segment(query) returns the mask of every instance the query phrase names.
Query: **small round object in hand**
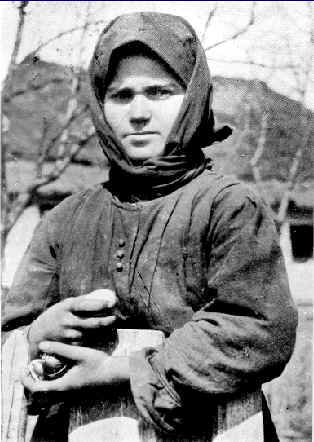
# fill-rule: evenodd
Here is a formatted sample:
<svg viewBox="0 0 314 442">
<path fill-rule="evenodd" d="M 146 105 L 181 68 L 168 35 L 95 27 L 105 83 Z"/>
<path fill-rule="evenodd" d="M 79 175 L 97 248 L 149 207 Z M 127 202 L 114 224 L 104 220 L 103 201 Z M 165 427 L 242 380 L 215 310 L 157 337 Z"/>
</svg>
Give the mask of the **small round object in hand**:
<svg viewBox="0 0 314 442">
<path fill-rule="evenodd" d="M 53 379 L 60 377 L 64 374 L 68 367 L 63 361 L 61 361 L 54 356 L 50 355 L 46 353 L 41 354 L 41 359 L 43 362 L 43 375 L 44 379 L 48 380 Z"/>
<path fill-rule="evenodd" d="M 62 376 L 68 368 L 67 364 L 61 361 L 54 356 L 43 353 L 40 359 L 36 359 L 30 362 L 28 369 L 30 374 L 34 380 L 52 380 Z"/>
</svg>

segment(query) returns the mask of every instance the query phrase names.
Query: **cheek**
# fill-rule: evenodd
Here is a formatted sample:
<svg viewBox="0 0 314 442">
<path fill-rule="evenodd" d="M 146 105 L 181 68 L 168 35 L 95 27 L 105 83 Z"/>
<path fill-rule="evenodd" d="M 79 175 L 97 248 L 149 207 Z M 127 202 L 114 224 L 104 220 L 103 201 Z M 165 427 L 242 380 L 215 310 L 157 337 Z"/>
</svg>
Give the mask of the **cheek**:
<svg viewBox="0 0 314 442">
<path fill-rule="evenodd" d="M 119 130 L 121 130 L 121 123 L 123 120 L 124 111 L 121 107 L 109 102 L 105 102 L 104 105 L 104 114 L 107 121 L 110 126 L 117 136 L 119 134 Z"/>
<path fill-rule="evenodd" d="M 163 103 L 159 113 L 162 123 L 164 130 L 165 135 L 167 136 L 170 132 L 178 115 L 179 114 L 184 97 L 184 95 L 177 95 L 172 97 L 166 102 L 161 102 Z"/>
</svg>

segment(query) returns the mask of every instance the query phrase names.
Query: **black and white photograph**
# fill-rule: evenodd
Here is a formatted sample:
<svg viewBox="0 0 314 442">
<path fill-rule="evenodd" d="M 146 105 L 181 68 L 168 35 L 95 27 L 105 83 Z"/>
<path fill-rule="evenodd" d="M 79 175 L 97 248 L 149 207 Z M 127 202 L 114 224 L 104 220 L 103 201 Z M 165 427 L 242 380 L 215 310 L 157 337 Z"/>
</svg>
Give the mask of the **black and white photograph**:
<svg viewBox="0 0 314 442">
<path fill-rule="evenodd" d="M 10 442 L 312 442 L 312 379 L 314 263 L 313 251 L 314 197 L 314 2 L 310 1 L 50 1 L 0 1 L 1 63 L 1 414 L 1 441 Z"/>
</svg>

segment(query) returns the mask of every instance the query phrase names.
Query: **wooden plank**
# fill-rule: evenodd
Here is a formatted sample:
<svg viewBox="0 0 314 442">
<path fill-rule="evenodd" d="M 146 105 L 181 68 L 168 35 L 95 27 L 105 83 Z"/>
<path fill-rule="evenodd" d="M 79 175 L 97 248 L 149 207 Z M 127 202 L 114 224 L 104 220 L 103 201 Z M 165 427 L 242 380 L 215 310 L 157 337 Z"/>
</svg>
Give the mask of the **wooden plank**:
<svg viewBox="0 0 314 442">
<path fill-rule="evenodd" d="M 25 437 L 27 422 L 27 404 L 24 395 L 24 388 L 20 380 L 22 374 L 26 369 L 28 362 L 28 347 L 25 335 L 22 331 L 18 330 L 11 334 L 3 346 L 2 353 L 1 378 L 2 380 L 2 437 L 5 442 L 25 442 Z"/>
<path fill-rule="evenodd" d="M 69 441 L 85 441 L 89 431 L 94 442 L 107 440 L 111 442 L 144 440 L 148 440 L 152 442 L 156 440 L 154 428 L 146 425 L 140 436 L 140 416 L 135 405 L 130 388 L 125 385 L 111 389 L 98 389 L 80 399 L 79 394 L 75 397 L 75 402 L 70 414 Z M 156 347 L 162 344 L 164 337 L 162 332 L 155 330 L 118 329 L 116 339 L 112 339 L 102 350 L 113 356 L 128 356 L 133 352 L 138 351 L 147 347 Z M 101 439 L 97 439 L 97 435 L 101 435 Z"/>
</svg>

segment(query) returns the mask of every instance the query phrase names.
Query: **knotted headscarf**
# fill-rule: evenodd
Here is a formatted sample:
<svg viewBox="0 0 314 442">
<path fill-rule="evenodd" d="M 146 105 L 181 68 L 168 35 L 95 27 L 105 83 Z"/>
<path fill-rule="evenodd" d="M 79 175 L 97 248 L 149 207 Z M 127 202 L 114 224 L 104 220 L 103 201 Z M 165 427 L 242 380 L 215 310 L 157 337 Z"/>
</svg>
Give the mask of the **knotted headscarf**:
<svg viewBox="0 0 314 442">
<path fill-rule="evenodd" d="M 231 132 L 226 126 L 219 131 L 214 130 L 214 118 L 212 110 L 212 82 L 204 51 L 194 30 L 183 18 L 167 14 L 150 12 L 141 12 L 120 16 L 111 22 L 103 31 L 96 46 L 90 65 L 91 97 L 91 106 L 92 116 L 100 144 L 110 164 L 109 184 L 111 191 L 128 200 L 152 199 L 166 194 L 181 186 L 200 174 L 208 165 L 203 153 L 202 149 L 215 141 L 225 139 Z M 177 76 L 186 87 L 186 93 L 179 113 L 166 142 L 165 152 L 163 157 L 146 160 L 140 166 L 132 164 L 104 116 L 103 103 L 114 53 L 119 49 L 134 43 L 143 45 L 156 54 Z"/>
</svg>

